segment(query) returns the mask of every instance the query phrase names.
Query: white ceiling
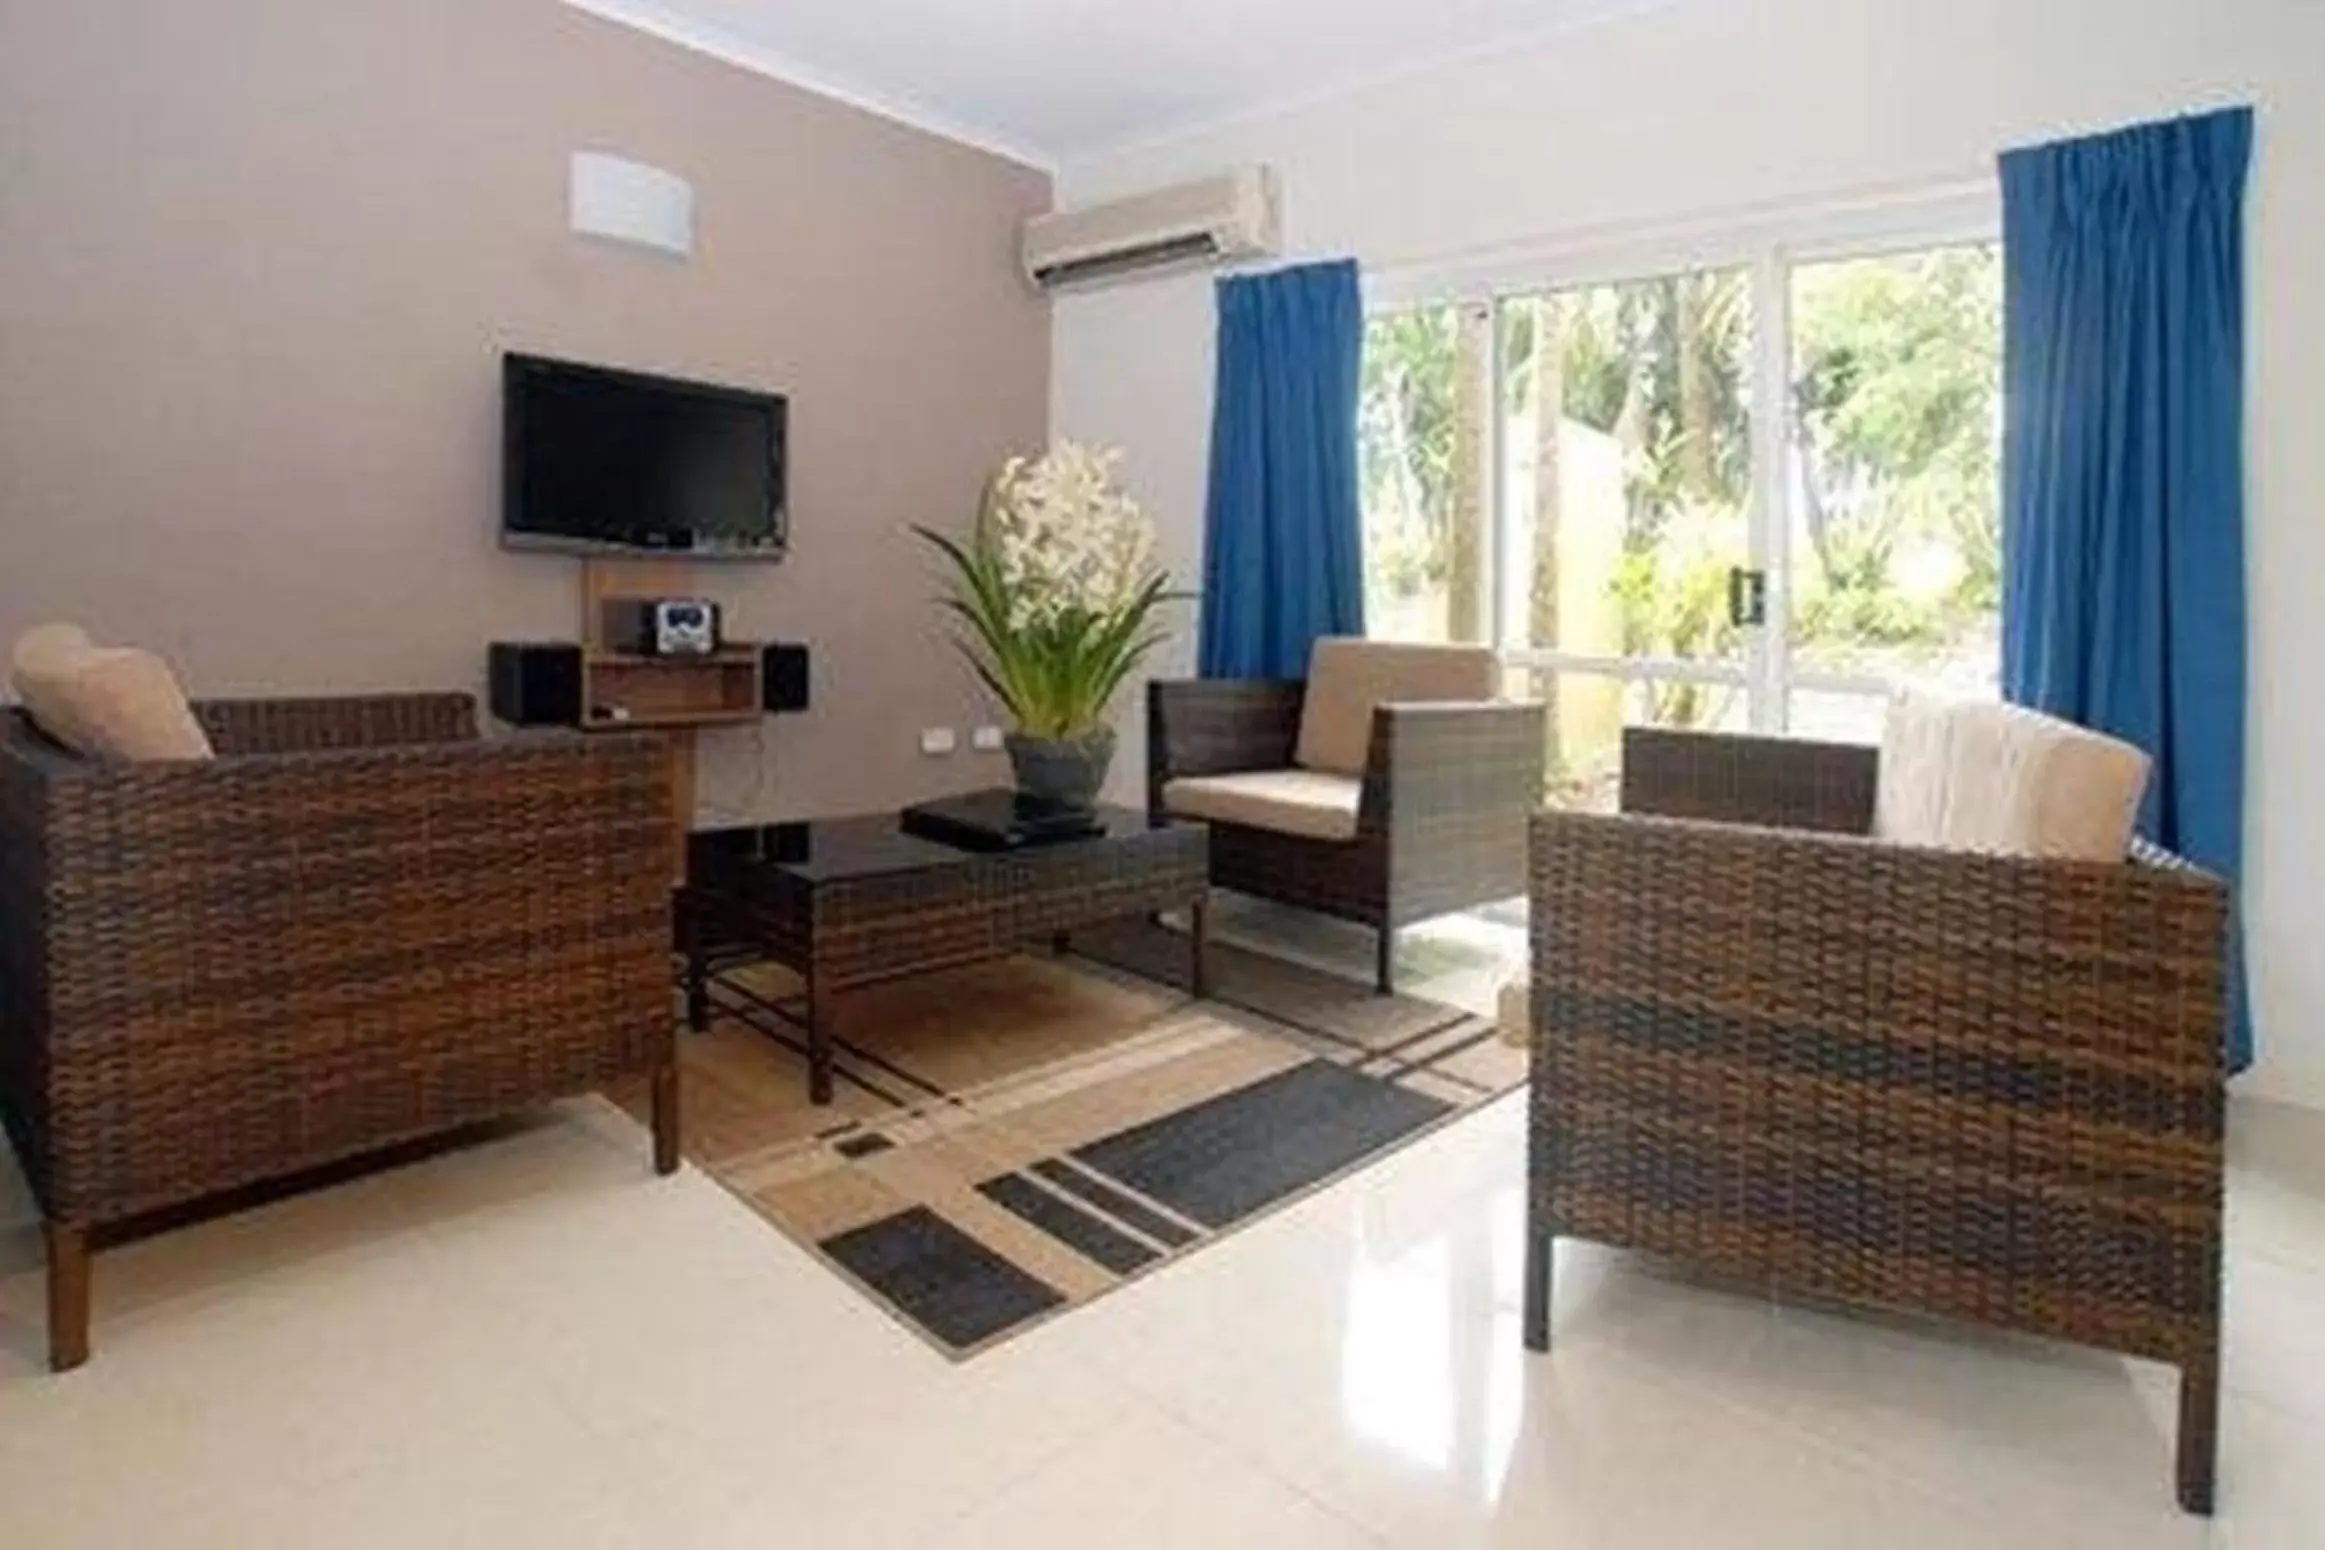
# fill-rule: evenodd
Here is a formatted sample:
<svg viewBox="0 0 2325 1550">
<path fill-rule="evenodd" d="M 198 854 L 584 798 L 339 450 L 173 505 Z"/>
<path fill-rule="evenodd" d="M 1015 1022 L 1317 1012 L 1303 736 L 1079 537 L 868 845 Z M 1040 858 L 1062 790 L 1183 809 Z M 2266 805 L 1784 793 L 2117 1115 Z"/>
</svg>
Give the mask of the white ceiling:
<svg viewBox="0 0 2325 1550">
<path fill-rule="evenodd" d="M 1031 162 L 1052 164 L 1415 70 L 1669 0 L 569 0 L 573 4 L 858 104 Z"/>
</svg>

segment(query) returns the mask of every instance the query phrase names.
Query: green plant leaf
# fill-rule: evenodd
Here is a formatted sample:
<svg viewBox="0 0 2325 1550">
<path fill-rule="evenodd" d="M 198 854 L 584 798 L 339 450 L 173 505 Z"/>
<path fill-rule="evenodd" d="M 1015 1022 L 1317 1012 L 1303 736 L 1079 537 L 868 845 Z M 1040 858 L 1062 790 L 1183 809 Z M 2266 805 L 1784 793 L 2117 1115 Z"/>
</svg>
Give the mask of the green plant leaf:
<svg viewBox="0 0 2325 1550">
<path fill-rule="evenodd" d="M 1054 738 L 1078 737 L 1105 723 L 1108 706 L 1129 675 L 1167 635 L 1152 620 L 1162 605 L 1191 599 L 1195 594 L 1171 590 L 1167 573 L 1149 574 L 1124 603 L 1103 609 L 1027 596 L 1005 571 L 994 533 L 995 510 L 1002 493 L 998 478 L 988 484 L 978 522 L 965 540 L 916 524 L 910 530 L 942 559 L 950 586 L 935 602 L 964 628 L 951 641 L 983 685 L 1029 735 Z"/>
</svg>

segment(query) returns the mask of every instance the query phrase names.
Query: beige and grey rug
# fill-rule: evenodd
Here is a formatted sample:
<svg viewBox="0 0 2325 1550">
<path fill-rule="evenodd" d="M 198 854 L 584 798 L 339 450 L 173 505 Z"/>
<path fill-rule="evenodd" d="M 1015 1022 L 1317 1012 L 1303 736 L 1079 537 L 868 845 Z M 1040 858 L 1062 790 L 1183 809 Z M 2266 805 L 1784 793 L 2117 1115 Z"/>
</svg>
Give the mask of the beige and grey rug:
<svg viewBox="0 0 2325 1550">
<path fill-rule="evenodd" d="M 1212 999 L 1193 1003 L 1175 985 L 1185 964 L 1184 940 L 1148 924 L 1077 935 L 1070 956 L 1029 956 L 865 990 L 842 1000 L 837 1020 L 837 1099 L 824 1109 L 806 1102 L 802 1034 L 786 1017 L 797 980 L 770 964 L 732 970 L 713 985 L 718 1013 L 706 1034 L 681 1034 L 687 1156 L 942 1351 L 963 1357 L 1202 1247 L 1304 1193 L 1360 1168 L 1523 1081 L 1524 1056 L 1495 1039 L 1489 1022 L 1438 1002 L 1374 995 L 1366 985 L 1223 943 L 1211 949 Z M 615 1095 L 640 1112 L 641 1093 Z"/>
</svg>

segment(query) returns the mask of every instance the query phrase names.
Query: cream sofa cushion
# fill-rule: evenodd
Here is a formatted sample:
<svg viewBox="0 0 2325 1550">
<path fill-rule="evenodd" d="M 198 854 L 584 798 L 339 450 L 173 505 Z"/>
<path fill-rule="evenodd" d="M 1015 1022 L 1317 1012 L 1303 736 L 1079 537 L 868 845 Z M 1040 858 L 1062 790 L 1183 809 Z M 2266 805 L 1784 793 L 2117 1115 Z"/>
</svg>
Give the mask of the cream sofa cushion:
<svg viewBox="0 0 2325 1550">
<path fill-rule="evenodd" d="M 1497 697 L 1494 653 L 1487 647 L 1425 645 L 1372 641 L 1351 637 L 1325 637 L 1313 644 L 1294 761 L 1306 769 L 1351 776 L 1364 774 L 1374 710 L 1378 705 L 1423 702 L 1487 703 Z"/>
<path fill-rule="evenodd" d="M 1950 703 L 1919 695 L 1903 694 L 1891 698 L 1885 718 L 1876 783 L 1874 835 L 1904 845 L 1935 847 L 1944 845 L 1946 798 L 1950 774 Z"/>
<path fill-rule="evenodd" d="M 1352 840 L 1357 831 L 1362 782 L 1357 778 L 1310 770 L 1290 769 L 1171 779 L 1161 791 L 1165 810 L 1175 816 L 1224 822 L 1322 840 Z"/>
<path fill-rule="evenodd" d="M 136 762 L 211 759 L 213 750 L 176 679 L 162 658 L 140 649 L 98 647 L 72 626 L 41 626 L 20 640 L 11 658 L 15 691 L 36 724 L 63 744 L 85 755 Z"/>
<path fill-rule="evenodd" d="M 1894 702 L 1885 730 L 1876 803 L 1876 835 L 1896 842 L 1998 854 L 2120 863 L 2127 855 L 2151 763 L 2146 754 L 2128 743 L 2022 707 L 1990 703 L 1949 704 L 1908 696 Z"/>
</svg>

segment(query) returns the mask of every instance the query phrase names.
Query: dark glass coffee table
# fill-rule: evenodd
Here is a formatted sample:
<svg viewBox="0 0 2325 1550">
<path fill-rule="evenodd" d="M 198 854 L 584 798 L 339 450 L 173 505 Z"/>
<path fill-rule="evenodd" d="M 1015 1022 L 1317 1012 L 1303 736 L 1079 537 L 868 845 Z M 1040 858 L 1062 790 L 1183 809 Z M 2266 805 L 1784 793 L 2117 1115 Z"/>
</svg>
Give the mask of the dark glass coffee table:
<svg viewBox="0 0 2325 1550">
<path fill-rule="evenodd" d="M 804 977 L 811 1099 L 825 1104 L 832 1094 L 831 1013 L 836 996 L 879 981 L 1005 957 L 1029 945 L 1059 942 L 1066 932 L 1115 919 L 1183 908 L 1190 912 L 1189 992 L 1203 995 L 1209 835 L 1201 824 L 1159 824 L 1128 808 L 1101 808 L 1089 835 L 994 853 L 963 849 L 904 833 L 895 813 L 699 832 L 690 837 L 687 880 L 678 900 L 690 1026 L 700 1031 L 709 1021 L 708 981 L 714 959 L 738 951 L 775 959 Z"/>
</svg>

